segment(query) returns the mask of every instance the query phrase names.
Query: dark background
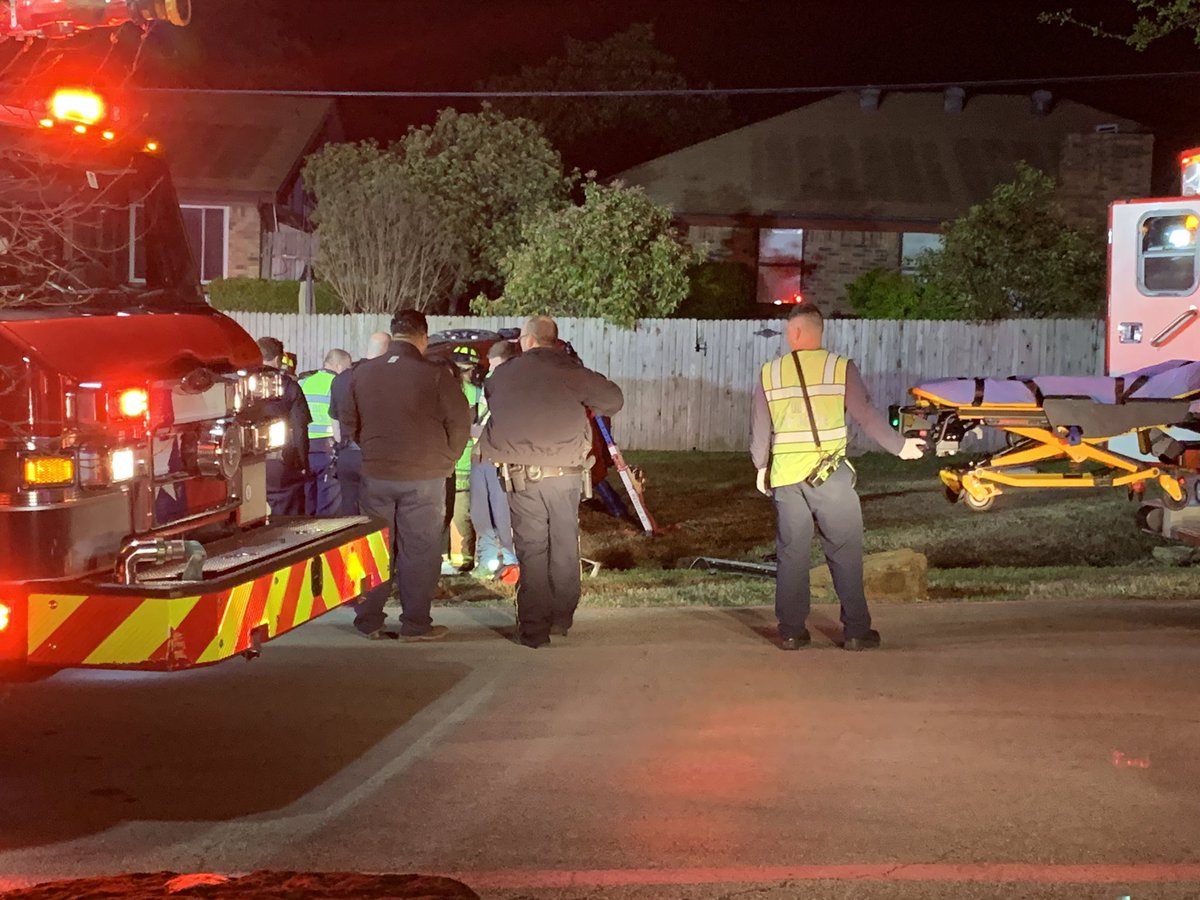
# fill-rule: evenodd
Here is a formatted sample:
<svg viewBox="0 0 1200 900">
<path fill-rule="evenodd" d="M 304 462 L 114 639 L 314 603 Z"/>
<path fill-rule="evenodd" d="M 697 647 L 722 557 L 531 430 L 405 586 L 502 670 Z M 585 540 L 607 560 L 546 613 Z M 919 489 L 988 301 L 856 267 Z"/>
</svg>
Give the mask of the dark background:
<svg viewBox="0 0 1200 900">
<path fill-rule="evenodd" d="M 1038 23 L 1038 13 L 1063 8 L 1067 0 L 1001 0 L 997 2 L 867 0 L 413 0 L 194 0 L 194 22 L 188 30 L 161 29 L 152 38 L 137 78 L 147 85 L 353 90 L 472 90 L 487 76 L 510 73 L 560 53 L 566 36 L 597 41 L 636 22 L 654 23 L 659 47 L 673 56 L 692 85 L 730 87 L 859 85 L 864 83 L 943 82 L 1200 70 L 1200 51 L 1189 34 L 1175 35 L 1140 53 L 1116 40 L 1095 37 L 1081 28 Z M 1200 75 L 1191 77 L 1045 85 L 1058 96 L 1078 100 L 1146 124 L 1158 135 L 1158 187 L 1171 188 L 1171 159 L 1179 149 L 1200 141 Z M 429 122 L 440 107 L 475 108 L 475 100 L 341 100 L 341 110 L 349 139 L 375 137 L 385 141 L 401 136 L 410 125 Z M 1090 0 L 1074 3 L 1077 15 L 1119 31 L 1127 31 L 1135 15 L 1130 0 Z M 823 95 L 734 98 L 738 125 L 811 102 Z M 598 149 L 597 162 L 620 156 L 622 165 L 638 159 L 638 147 L 627 146 L 614 156 Z M 972 89 L 1026 93 L 1038 85 Z"/>
</svg>

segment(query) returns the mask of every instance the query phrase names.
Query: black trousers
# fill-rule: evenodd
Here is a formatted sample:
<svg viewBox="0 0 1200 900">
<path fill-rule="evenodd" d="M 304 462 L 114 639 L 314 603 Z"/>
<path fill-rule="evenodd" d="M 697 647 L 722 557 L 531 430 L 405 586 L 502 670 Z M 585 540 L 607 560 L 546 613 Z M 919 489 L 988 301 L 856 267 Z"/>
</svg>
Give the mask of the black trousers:
<svg viewBox="0 0 1200 900">
<path fill-rule="evenodd" d="M 548 637 L 552 625 L 570 628 L 581 592 L 578 511 L 582 487 L 579 476 L 560 476 L 527 483 L 526 490 L 508 494 L 520 575 L 517 597 L 519 632 L 525 637 L 537 640 Z"/>
<path fill-rule="evenodd" d="M 360 514 L 360 500 L 362 452 L 357 444 L 351 444 L 339 450 L 337 460 L 337 478 L 341 488 L 341 503 L 338 515 L 351 516 Z"/>
<path fill-rule="evenodd" d="M 355 627 L 368 635 L 383 626 L 385 619 L 384 607 L 394 583 L 398 590 L 402 609 L 400 633 L 406 635 L 419 635 L 429 631 L 432 624 L 430 611 L 440 572 L 440 543 L 445 505 L 445 479 L 414 481 L 398 481 L 379 479 L 364 475 L 360 497 L 361 513 L 387 521 L 391 529 L 394 556 L 392 560 L 392 581 L 386 582 L 366 593 L 356 606 Z"/>
</svg>

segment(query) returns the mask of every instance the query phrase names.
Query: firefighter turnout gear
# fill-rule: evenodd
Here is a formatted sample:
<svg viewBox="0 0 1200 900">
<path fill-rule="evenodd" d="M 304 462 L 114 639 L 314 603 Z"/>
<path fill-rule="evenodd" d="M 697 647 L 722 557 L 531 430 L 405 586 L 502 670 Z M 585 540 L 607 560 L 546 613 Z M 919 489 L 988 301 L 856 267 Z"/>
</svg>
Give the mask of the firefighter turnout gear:
<svg viewBox="0 0 1200 900">
<path fill-rule="evenodd" d="M 766 396 L 772 429 L 770 479 L 771 487 L 781 487 L 802 482 L 811 476 L 826 459 L 844 457 L 848 441 L 846 414 L 847 359 L 823 349 L 793 352 L 765 364 L 761 371 L 762 386 Z"/>
</svg>

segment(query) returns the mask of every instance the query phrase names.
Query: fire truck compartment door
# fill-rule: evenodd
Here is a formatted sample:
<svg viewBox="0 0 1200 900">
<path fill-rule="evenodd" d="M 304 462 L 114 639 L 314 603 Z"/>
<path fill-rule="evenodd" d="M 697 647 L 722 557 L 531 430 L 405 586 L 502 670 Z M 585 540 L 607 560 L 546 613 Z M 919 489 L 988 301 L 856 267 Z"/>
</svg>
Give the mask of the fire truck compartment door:
<svg viewBox="0 0 1200 900">
<path fill-rule="evenodd" d="M 1107 334 L 1106 335 L 1108 374 L 1117 375 L 1172 359 L 1200 359 L 1200 266 L 1197 255 L 1197 237 L 1200 224 L 1200 197 L 1165 200 L 1151 200 L 1114 203 L 1110 209 L 1110 232 Z"/>
</svg>

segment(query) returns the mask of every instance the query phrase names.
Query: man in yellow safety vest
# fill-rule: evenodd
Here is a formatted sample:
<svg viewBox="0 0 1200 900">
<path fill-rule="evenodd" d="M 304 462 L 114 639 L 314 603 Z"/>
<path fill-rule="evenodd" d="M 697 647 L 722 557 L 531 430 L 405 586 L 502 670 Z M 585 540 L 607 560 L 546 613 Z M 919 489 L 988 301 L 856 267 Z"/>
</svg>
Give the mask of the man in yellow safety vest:
<svg viewBox="0 0 1200 900">
<path fill-rule="evenodd" d="M 312 419 L 308 427 L 309 451 L 309 474 L 306 486 L 305 509 L 307 515 L 328 516 L 337 515 L 342 505 L 334 462 L 337 446 L 341 439 L 339 422 L 330 416 L 331 387 L 335 376 L 351 367 L 353 360 L 347 351 L 333 348 L 325 356 L 322 368 L 306 376 L 300 385 L 308 404 Z"/>
<path fill-rule="evenodd" d="M 863 519 L 852 467 L 846 459 L 848 439 L 847 417 L 854 420 L 876 444 L 905 460 L 920 458 L 924 447 L 918 438 L 906 439 L 890 427 L 887 418 L 873 407 L 855 363 L 822 348 L 823 319 L 819 309 L 809 303 L 794 307 L 786 323 L 786 339 L 791 351 L 763 365 L 754 394 L 751 429 L 751 456 L 757 471 L 757 489 L 773 498 L 777 517 L 776 613 L 782 650 L 796 650 L 811 642 L 806 622 L 810 607 L 809 561 L 815 521 L 842 610 L 843 646 L 850 651 L 879 647 L 880 635 L 873 628 L 864 590 L 863 561 Z"/>
</svg>

